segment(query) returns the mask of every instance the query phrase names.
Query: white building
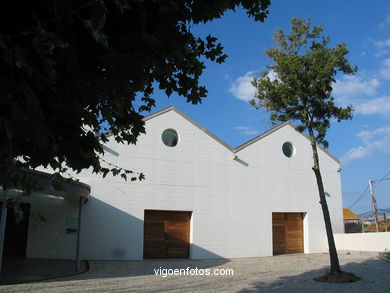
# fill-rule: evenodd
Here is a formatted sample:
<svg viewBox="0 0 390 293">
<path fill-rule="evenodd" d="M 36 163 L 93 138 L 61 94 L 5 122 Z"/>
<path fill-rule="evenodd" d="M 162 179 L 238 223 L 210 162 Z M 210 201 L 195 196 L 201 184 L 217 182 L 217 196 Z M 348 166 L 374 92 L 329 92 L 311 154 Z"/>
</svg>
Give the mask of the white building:
<svg viewBox="0 0 390 293">
<path fill-rule="evenodd" d="M 136 260 L 146 258 L 186 258 L 199 259 L 268 256 L 283 253 L 314 253 L 327 251 L 326 233 L 314 174 L 312 170 L 312 156 L 310 143 L 306 136 L 296 131 L 290 123 L 283 123 L 260 135 L 236 148 L 231 147 L 174 107 L 169 107 L 146 117 L 146 135 L 140 136 L 137 145 L 125 145 L 116 143 L 112 136 L 105 146 L 106 153 L 104 159 L 108 162 L 131 170 L 143 172 L 147 180 L 133 182 L 110 176 L 103 178 L 86 171 L 75 176 L 92 188 L 87 202 L 83 204 L 80 236 L 80 253 L 82 259 L 97 260 Z M 73 258 L 76 252 L 77 225 L 79 209 L 77 201 L 55 197 L 32 197 L 25 200 L 30 203 L 26 250 L 26 256 L 32 258 Z M 334 233 L 344 233 L 339 161 L 323 149 L 318 152 Z"/>
</svg>

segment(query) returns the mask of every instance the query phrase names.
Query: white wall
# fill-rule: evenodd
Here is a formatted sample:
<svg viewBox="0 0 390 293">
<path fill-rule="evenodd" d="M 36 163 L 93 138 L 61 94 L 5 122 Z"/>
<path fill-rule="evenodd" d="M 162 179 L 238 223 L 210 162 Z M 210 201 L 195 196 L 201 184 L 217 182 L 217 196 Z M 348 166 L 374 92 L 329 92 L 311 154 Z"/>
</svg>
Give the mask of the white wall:
<svg viewBox="0 0 390 293">
<path fill-rule="evenodd" d="M 77 227 L 78 213 L 78 201 L 66 200 L 65 199 L 44 194 L 34 193 L 30 196 L 20 195 L 18 191 L 12 190 L 8 194 L 9 198 L 18 198 L 18 201 L 30 204 L 30 212 L 28 220 L 27 242 L 26 253 L 27 258 L 65 259 L 74 259 L 76 252 L 76 234 L 66 234 L 67 224 L 76 223 L 75 227 Z M 3 197 L 3 191 L 0 189 L 0 197 Z"/>
<path fill-rule="evenodd" d="M 377 232 L 375 233 L 357 233 L 339 234 L 335 234 L 334 236 L 336 244 L 336 248 L 339 250 L 362 251 L 390 252 L 390 232 Z"/>
<path fill-rule="evenodd" d="M 309 141 L 289 125 L 285 126 L 236 153 L 239 160 L 233 160 L 233 152 L 198 128 L 173 110 L 172 110 L 146 121 L 146 135 L 141 136 L 136 146 L 118 144 L 112 138 L 106 145 L 112 152 L 105 155 L 105 160 L 122 167 L 142 172 L 146 175 L 146 180 L 139 182 L 124 181 L 120 178 L 109 176 L 103 179 L 86 171 L 74 176 L 92 187 L 90 200 L 85 206 L 82 224 L 81 253 L 82 257 L 88 259 L 143 259 L 143 221 L 145 209 L 192 211 L 191 234 L 191 258 L 250 257 L 272 255 L 272 212 L 305 212 L 304 230 L 305 253 L 322 252 L 328 250 L 323 220 L 315 178 L 312 169 L 312 157 Z M 320 150 L 320 162 L 326 190 L 331 196 L 327 197 L 335 233 L 343 233 L 340 175 L 337 171 L 339 164 Z M 180 139 L 176 147 L 166 147 L 161 140 L 161 133 L 168 128 L 173 128 L 178 132 Z M 295 157 L 287 158 L 282 152 L 282 144 L 287 141 L 292 142 L 296 149 Z"/>
<path fill-rule="evenodd" d="M 26 256 L 28 258 L 42 258 L 65 259 L 74 259 L 76 252 L 76 234 L 66 234 L 67 222 L 77 222 L 78 216 L 78 202 L 66 200 L 54 197 L 45 196 L 37 197 L 33 195 L 29 198 L 23 200 L 31 203 Z"/>
<path fill-rule="evenodd" d="M 322 252 L 327 250 L 325 229 L 315 176 L 311 168 L 313 164 L 312 160 L 311 147 L 307 139 L 288 125 L 244 149 L 238 154 L 243 160 L 249 162 L 250 175 L 253 181 L 251 185 L 258 183 L 256 194 L 261 196 L 262 205 L 265 212 L 262 219 L 266 230 L 267 245 L 266 250 L 268 256 L 272 251 L 272 212 L 306 212 L 307 224 L 305 232 L 307 247 L 307 252 Z M 343 232 L 342 203 L 340 181 L 340 175 L 337 171 L 340 165 L 320 150 L 320 163 L 325 189 L 330 195 L 327 199 L 331 215 L 333 228 L 336 233 Z M 288 158 L 281 152 L 282 144 L 287 141 L 291 142 L 297 151 L 292 158 Z M 246 192 L 251 192 L 249 188 Z"/>
</svg>

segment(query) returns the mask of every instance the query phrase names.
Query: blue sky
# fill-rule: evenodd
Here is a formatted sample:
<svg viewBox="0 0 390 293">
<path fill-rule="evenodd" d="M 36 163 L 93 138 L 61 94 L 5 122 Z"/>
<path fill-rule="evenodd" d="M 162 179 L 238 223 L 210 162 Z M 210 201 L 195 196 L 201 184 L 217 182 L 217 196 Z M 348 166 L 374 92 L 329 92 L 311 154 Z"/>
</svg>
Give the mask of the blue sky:
<svg viewBox="0 0 390 293">
<path fill-rule="evenodd" d="M 193 32 L 198 36 L 214 35 L 220 40 L 229 56 L 224 64 L 205 63 L 207 67 L 201 79 L 202 84 L 208 89 L 208 97 L 199 105 L 187 104 L 184 98 L 172 95 L 169 99 L 162 93 L 156 92 L 157 105 L 155 111 L 170 105 L 175 106 L 232 146 L 236 147 L 266 130 L 272 126 L 267 113 L 253 109 L 247 102 L 254 94 L 249 81 L 270 63 L 264 52 L 266 48 L 274 47 L 272 37 L 277 28 L 289 31 L 291 17 L 311 18 L 313 25 L 323 25 L 325 35 L 331 36 L 331 46 L 345 41 L 350 52 L 348 58 L 351 64 L 358 66 L 358 73 L 353 76 L 338 76 L 333 93 L 339 106 L 353 104 L 355 111 L 353 120 L 340 123 L 334 123 L 328 133 L 329 151 L 341 159 L 342 167 L 342 182 L 344 207 L 349 207 L 362 195 L 366 195 L 352 207 L 352 211 L 359 213 L 371 210 L 370 195 L 364 192 L 368 185 L 368 179 L 380 179 L 390 171 L 390 1 L 302 1 L 272 1 L 268 18 L 262 23 L 258 23 L 251 19 L 241 10 L 225 14 L 221 19 L 193 28 Z M 375 185 L 378 208 L 390 208 L 390 180 L 385 180 Z"/>
</svg>

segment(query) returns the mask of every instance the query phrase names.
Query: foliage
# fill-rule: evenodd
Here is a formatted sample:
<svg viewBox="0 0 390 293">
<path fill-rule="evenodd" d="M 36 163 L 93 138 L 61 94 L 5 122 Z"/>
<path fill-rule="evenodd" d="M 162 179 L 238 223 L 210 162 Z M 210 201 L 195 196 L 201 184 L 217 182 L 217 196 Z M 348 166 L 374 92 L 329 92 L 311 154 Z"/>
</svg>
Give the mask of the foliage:
<svg viewBox="0 0 390 293">
<path fill-rule="evenodd" d="M 193 104 L 200 103 L 207 93 L 205 87 L 199 84 L 199 79 L 205 67 L 202 58 L 221 63 L 226 59 L 222 46 L 215 37 L 197 38 L 191 32 L 191 26 L 221 18 L 226 10 L 233 10 L 240 4 L 255 21 L 263 21 L 268 12 L 269 0 L 219 0 L 213 1 L 191 0 L 178 1 L 172 0 L 42 0 L 38 1 L 12 1 L 0 13 L 0 132 L 2 139 L 0 146 L 0 186 L 9 187 L 20 181 L 19 168 L 51 167 L 56 172 L 63 173 L 69 168 L 78 172 L 89 167 L 104 176 L 108 173 L 121 176 L 126 179 L 128 175 L 134 180 L 143 178 L 143 174 L 138 174 L 118 166 L 101 166 L 102 143 L 107 142 L 108 133 L 112 134 L 116 141 L 123 143 L 136 143 L 138 135 L 145 132 L 141 111 L 150 111 L 156 102 L 151 95 L 156 86 L 168 95 L 175 92 Z"/>
<path fill-rule="evenodd" d="M 253 84 L 257 89 L 255 99 L 249 102 L 256 108 L 264 108 L 271 113 L 271 120 L 276 121 L 282 121 L 293 120 L 298 122 L 297 130 L 301 132 L 308 130 L 313 156 L 313 169 L 317 183 L 319 196 L 325 224 L 328 241 L 331 267 L 329 274 L 316 280 L 322 280 L 330 282 L 341 282 L 356 281 L 360 279 L 349 273 L 341 272 L 337 252 L 335 245 L 330 217 L 325 195 L 325 191 L 322 179 L 317 148 L 317 143 L 327 147 L 329 143 L 324 139 L 333 119 L 339 121 L 352 118 L 352 106 L 344 108 L 336 106 L 332 94 L 332 85 L 335 81 L 335 75 L 339 72 L 346 74 L 352 74 L 356 72 L 357 68 L 350 65 L 346 57 L 348 51 L 344 43 L 340 44 L 333 48 L 328 47 L 331 38 L 322 36 L 323 28 L 315 26 L 311 28 L 310 19 L 306 21 L 294 17 L 291 21 L 292 30 L 290 34 L 285 34 L 283 30 L 277 31 L 274 37 L 277 47 L 266 50 L 266 55 L 272 59 L 274 64 L 266 67 L 271 71 L 263 71 L 260 78 L 254 79 Z"/>
<path fill-rule="evenodd" d="M 324 139 L 332 119 L 341 120 L 352 118 L 352 106 L 344 108 L 336 106 L 332 94 L 332 85 L 335 81 L 335 77 L 338 72 L 349 74 L 355 73 L 357 68 L 350 65 L 346 57 L 348 51 L 344 43 L 340 44 L 333 48 L 328 47 L 331 38 L 322 36 L 323 27 L 314 27 L 310 29 L 310 19 L 306 21 L 295 18 L 291 20 L 292 30 L 290 35 L 285 34 L 283 30 L 278 30 L 274 36 L 277 47 L 266 50 L 266 55 L 274 61 L 273 65 L 266 66 L 270 71 L 263 71 L 260 78 L 254 79 L 253 84 L 258 90 L 255 99 L 251 101 L 252 105 L 258 108 L 262 107 L 271 112 L 271 120 L 278 121 L 296 120 L 299 124 L 298 129 L 302 132 L 309 128 L 316 131 L 315 140 L 327 148 L 328 142 Z"/>
</svg>

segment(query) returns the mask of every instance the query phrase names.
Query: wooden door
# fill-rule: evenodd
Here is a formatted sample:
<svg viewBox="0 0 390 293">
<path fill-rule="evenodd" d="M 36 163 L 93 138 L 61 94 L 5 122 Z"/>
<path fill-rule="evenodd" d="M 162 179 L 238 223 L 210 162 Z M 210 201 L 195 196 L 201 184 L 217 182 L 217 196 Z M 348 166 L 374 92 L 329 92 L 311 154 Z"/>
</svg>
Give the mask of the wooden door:
<svg viewBox="0 0 390 293">
<path fill-rule="evenodd" d="M 285 246 L 286 238 L 285 231 L 284 214 L 282 213 L 274 213 L 272 214 L 273 246 L 273 255 L 285 254 Z"/>
<path fill-rule="evenodd" d="M 272 216 L 273 238 L 273 255 L 285 254 L 296 253 L 304 253 L 303 238 L 303 213 L 273 213 Z"/>
<path fill-rule="evenodd" d="M 303 241 L 303 217 L 301 213 L 286 213 L 286 219 L 285 223 L 286 229 L 286 254 L 293 253 L 302 253 L 304 252 Z"/>
<path fill-rule="evenodd" d="M 165 227 L 165 231 L 167 247 L 167 258 L 189 258 L 189 249 L 190 227 L 190 213 L 186 212 L 167 212 L 166 215 Z"/>
<path fill-rule="evenodd" d="M 145 210 L 144 221 L 144 259 L 165 258 L 189 258 L 190 220 L 191 212 Z"/>
<path fill-rule="evenodd" d="M 167 253 L 166 249 L 165 224 L 165 212 L 161 211 L 145 211 L 144 218 L 144 258 L 165 258 Z"/>
</svg>

